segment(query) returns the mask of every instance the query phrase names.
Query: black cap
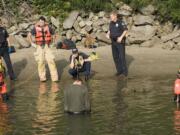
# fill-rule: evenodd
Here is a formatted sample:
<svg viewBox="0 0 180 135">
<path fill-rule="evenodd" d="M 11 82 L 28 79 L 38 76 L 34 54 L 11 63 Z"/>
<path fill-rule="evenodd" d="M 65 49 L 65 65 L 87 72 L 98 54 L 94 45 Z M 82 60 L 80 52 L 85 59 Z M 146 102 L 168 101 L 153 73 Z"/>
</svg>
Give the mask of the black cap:
<svg viewBox="0 0 180 135">
<path fill-rule="evenodd" d="M 77 48 L 73 48 L 75 49 L 72 49 L 72 53 L 74 54 L 78 53 L 78 49 Z"/>
</svg>

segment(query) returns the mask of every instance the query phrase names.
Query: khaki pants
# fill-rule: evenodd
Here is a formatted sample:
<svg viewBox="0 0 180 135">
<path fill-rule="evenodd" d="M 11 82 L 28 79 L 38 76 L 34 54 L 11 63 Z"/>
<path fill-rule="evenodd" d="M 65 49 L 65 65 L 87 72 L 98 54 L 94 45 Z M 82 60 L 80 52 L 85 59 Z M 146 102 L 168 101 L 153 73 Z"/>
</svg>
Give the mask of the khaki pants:
<svg viewBox="0 0 180 135">
<path fill-rule="evenodd" d="M 46 81 L 46 74 L 45 61 L 47 61 L 50 72 L 51 77 L 52 81 L 58 81 L 58 74 L 56 65 L 54 59 L 55 58 L 52 52 L 51 48 L 48 47 L 48 45 L 46 45 L 43 47 L 42 47 L 38 45 L 37 44 L 37 49 L 35 53 L 34 53 L 36 61 L 37 61 L 38 65 L 38 70 L 40 81 Z"/>
</svg>

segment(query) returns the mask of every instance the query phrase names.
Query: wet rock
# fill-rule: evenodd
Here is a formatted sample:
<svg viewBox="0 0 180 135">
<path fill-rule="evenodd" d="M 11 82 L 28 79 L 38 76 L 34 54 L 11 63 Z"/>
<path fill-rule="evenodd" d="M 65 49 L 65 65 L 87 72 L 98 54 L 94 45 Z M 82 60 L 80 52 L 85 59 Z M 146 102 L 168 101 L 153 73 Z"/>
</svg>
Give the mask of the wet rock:
<svg viewBox="0 0 180 135">
<path fill-rule="evenodd" d="M 154 20 L 152 17 L 148 16 L 141 15 L 137 15 L 133 17 L 134 23 L 136 25 L 148 25 L 148 24 L 152 25 Z"/>
<path fill-rule="evenodd" d="M 175 39 L 175 38 L 180 36 L 180 30 L 176 31 L 175 31 L 171 33 L 161 37 L 161 39 L 165 42 L 169 41 L 170 40 Z"/>
<path fill-rule="evenodd" d="M 74 26 L 73 25 L 77 18 L 79 14 L 79 12 L 77 11 L 73 11 L 73 13 L 72 11 L 67 19 L 66 18 L 63 24 L 63 28 L 66 29 L 70 29 Z"/>
<path fill-rule="evenodd" d="M 152 5 L 148 5 L 148 6 L 141 8 L 140 11 L 143 15 L 150 15 L 154 14 L 155 10 L 155 7 Z"/>
<path fill-rule="evenodd" d="M 57 28 L 59 28 L 60 24 L 59 20 L 55 18 L 52 16 L 51 17 L 51 23 Z"/>
<path fill-rule="evenodd" d="M 101 32 L 96 34 L 98 40 L 103 42 L 106 43 L 111 44 L 111 40 L 106 37 L 106 33 Z"/>
</svg>

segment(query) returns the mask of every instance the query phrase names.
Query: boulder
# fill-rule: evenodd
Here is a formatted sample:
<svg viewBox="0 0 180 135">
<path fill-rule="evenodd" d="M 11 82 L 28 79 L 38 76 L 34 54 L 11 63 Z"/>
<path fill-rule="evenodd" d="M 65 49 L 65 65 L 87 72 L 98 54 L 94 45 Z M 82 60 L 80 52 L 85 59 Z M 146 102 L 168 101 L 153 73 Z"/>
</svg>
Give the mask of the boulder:
<svg viewBox="0 0 180 135">
<path fill-rule="evenodd" d="M 179 50 L 180 50 L 180 41 L 179 43 L 174 45 L 174 49 Z"/>
<path fill-rule="evenodd" d="M 84 23 L 88 26 L 92 26 L 93 22 L 89 20 L 88 20 Z"/>
<path fill-rule="evenodd" d="M 118 14 L 119 14 L 123 16 L 131 16 L 132 14 L 132 12 L 127 10 L 118 10 Z"/>
<path fill-rule="evenodd" d="M 19 43 L 16 39 L 14 35 L 10 35 L 9 37 L 10 45 L 13 45 L 16 49 L 20 49 L 24 47 L 20 46 L 22 45 L 20 44 Z"/>
<path fill-rule="evenodd" d="M 157 30 L 157 28 L 153 26 L 147 25 L 145 26 L 137 26 L 139 27 L 133 26 L 132 28 L 129 32 L 128 37 L 128 41 L 129 39 L 130 44 L 138 44 L 150 39 L 154 36 Z"/>
<path fill-rule="evenodd" d="M 66 37 L 67 39 L 71 39 L 73 35 L 72 32 L 72 30 L 68 30 L 66 33 Z"/>
<path fill-rule="evenodd" d="M 51 23 L 57 28 L 59 28 L 60 24 L 59 20 L 55 18 L 52 16 L 51 17 Z"/>
<path fill-rule="evenodd" d="M 83 20 L 79 22 L 80 29 L 81 28 L 82 28 L 86 25 L 84 21 Z"/>
<path fill-rule="evenodd" d="M 106 32 L 109 30 L 109 25 L 103 25 L 102 28 L 103 31 Z"/>
<path fill-rule="evenodd" d="M 106 43 L 111 44 L 111 40 L 106 37 L 106 33 L 102 32 L 98 32 L 100 33 L 96 33 L 97 38 L 98 40 Z"/>
<path fill-rule="evenodd" d="M 152 5 L 148 5 L 148 6 L 141 8 L 140 11 L 143 15 L 150 15 L 154 14 L 155 10 L 155 7 Z"/>
<path fill-rule="evenodd" d="M 98 14 L 98 17 L 103 18 L 105 16 L 105 12 L 104 11 L 100 11 Z"/>
<path fill-rule="evenodd" d="M 77 18 L 79 14 L 79 12 L 78 11 L 75 11 L 71 12 L 68 18 L 66 18 L 63 24 L 63 28 L 66 29 L 70 29 L 74 26 L 73 25 Z"/>
<path fill-rule="evenodd" d="M 148 25 L 148 24 L 152 25 L 154 20 L 152 17 L 148 16 L 141 15 L 137 15 L 133 17 L 134 23 L 134 24 L 138 26 L 139 25 Z"/>
<path fill-rule="evenodd" d="M 110 44 L 100 41 L 98 43 L 99 48 L 101 46 L 106 46 L 110 45 Z"/>
<path fill-rule="evenodd" d="M 85 29 L 88 33 L 92 31 L 94 29 L 90 26 L 86 26 Z"/>
<path fill-rule="evenodd" d="M 173 41 L 169 41 L 165 43 L 162 48 L 165 49 L 171 50 L 174 49 L 175 45 Z"/>
<path fill-rule="evenodd" d="M 78 33 L 80 33 L 81 29 L 79 26 L 78 20 L 77 22 L 76 20 L 73 26 L 74 30 Z"/>
<path fill-rule="evenodd" d="M 153 38 L 144 42 L 139 46 L 142 47 L 148 47 L 148 48 L 156 46 L 157 47 L 158 46 L 162 46 L 163 43 L 161 39 L 157 37 L 153 37 Z"/>
<path fill-rule="evenodd" d="M 126 4 L 124 4 L 118 9 L 123 10 L 124 10 L 132 12 L 133 10 L 131 7 Z"/>
<path fill-rule="evenodd" d="M 87 32 L 84 27 L 82 30 L 81 28 L 80 34 L 85 35 L 87 34 Z"/>
<path fill-rule="evenodd" d="M 176 44 L 180 43 L 180 36 L 178 37 L 173 39 L 173 40 Z"/>
<path fill-rule="evenodd" d="M 89 13 L 89 17 L 90 21 L 94 16 L 94 13 L 92 12 Z"/>
<path fill-rule="evenodd" d="M 20 14 L 26 17 L 28 17 L 32 15 L 34 11 L 32 7 L 30 6 L 31 5 L 26 2 L 23 2 L 18 8 L 20 9 L 18 9 Z"/>
<path fill-rule="evenodd" d="M 17 41 L 22 47 L 23 48 L 29 48 L 31 46 L 30 42 L 28 42 L 26 38 L 24 38 L 20 35 L 15 35 L 15 38 Z"/>
<path fill-rule="evenodd" d="M 31 23 L 20 23 L 19 25 L 19 29 L 24 30 L 28 29 L 31 25 L 34 25 Z"/>
<path fill-rule="evenodd" d="M 161 37 L 161 39 L 165 42 L 169 41 L 170 40 L 175 39 L 175 38 L 180 36 L 180 30 L 176 31 L 175 31 L 171 33 Z"/>
<path fill-rule="evenodd" d="M 17 27 L 15 26 L 10 27 L 7 31 L 9 32 L 7 33 L 12 33 L 16 31 L 17 29 Z"/>
</svg>

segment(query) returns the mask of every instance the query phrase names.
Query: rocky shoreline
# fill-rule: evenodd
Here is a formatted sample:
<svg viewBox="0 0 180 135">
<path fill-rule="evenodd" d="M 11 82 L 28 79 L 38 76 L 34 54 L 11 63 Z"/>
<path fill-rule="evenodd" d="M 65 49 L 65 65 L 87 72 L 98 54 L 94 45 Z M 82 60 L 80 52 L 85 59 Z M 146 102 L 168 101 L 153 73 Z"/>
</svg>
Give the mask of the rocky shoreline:
<svg viewBox="0 0 180 135">
<path fill-rule="evenodd" d="M 180 29 L 179 25 L 175 25 L 171 22 L 161 23 L 156 15 L 156 9 L 152 5 L 148 5 L 148 6 L 141 9 L 138 13 L 133 11 L 131 7 L 121 2 L 116 4 L 117 11 L 123 16 L 123 20 L 127 25 L 129 30 L 127 36 L 126 45 L 130 46 L 143 47 L 156 47 L 171 50 L 175 49 L 176 50 L 180 50 Z M 57 41 L 65 39 L 69 39 L 75 42 L 79 46 L 84 46 L 88 47 L 89 45 L 93 44 L 97 46 L 106 46 L 110 45 L 111 41 L 107 39 L 105 35 L 108 30 L 109 24 L 109 13 L 102 11 L 98 13 L 87 13 L 80 11 L 72 11 L 62 24 L 59 19 L 52 16 L 48 17 L 51 24 L 57 31 Z M 11 45 L 14 45 L 16 49 L 28 48 L 31 46 L 27 39 L 27 34 L 31 29 L 36 22 L 37 19 L 40 15 L 34 13 L 30 6 L 24 2 L 21 7 L 22 12 L 27 18 L 22 22 L 15 25 L 8 25 L 8 21 L 4 18 L 2 19 L 7 27 L 10 34 L 10 39 Z"/>
</svg>

